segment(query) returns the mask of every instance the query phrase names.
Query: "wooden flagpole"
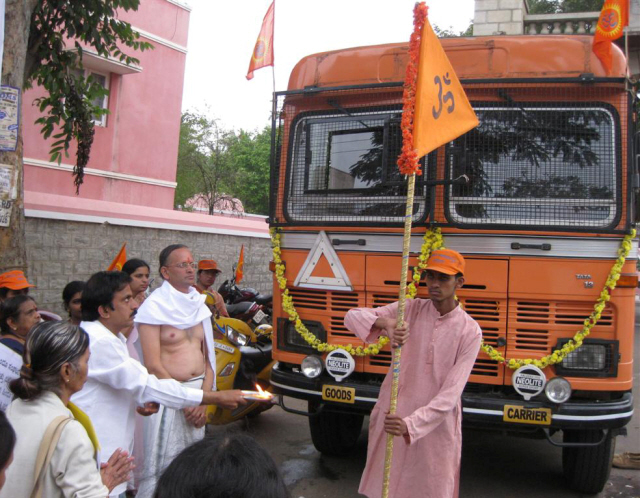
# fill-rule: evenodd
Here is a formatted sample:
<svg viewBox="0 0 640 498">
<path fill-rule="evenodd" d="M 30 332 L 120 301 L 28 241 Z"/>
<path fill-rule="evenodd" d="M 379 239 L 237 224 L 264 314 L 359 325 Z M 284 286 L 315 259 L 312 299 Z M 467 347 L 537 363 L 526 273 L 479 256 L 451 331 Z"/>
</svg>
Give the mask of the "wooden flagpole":
<svg viewBox="0 0 640 498">
<path fill-rule="evenodd" d="M 406 294 L 408 270 L 408 261 L 409 257 L 413 210 L 413 206 L 415 191 L 415 173 L 408 176 L 408 184 L 407 199 L 404 228 L 402 265 L 400 285 L 399 300 L 396 325 L 397 327 L 401 326 L 404 321 L 404 317 L 406 304 Z M 391 396 L 389 414 L 395 414 L 397 407 L 399 381 L 400 375 L 401 347 L 394 349 L 392 367 L 393 374 L 391 392 Z M 389 484 L 390 480 L 393 451 L 394 436 L 387 433 L 382 498 L 388 498 L 389 494 Z"/>
</svg>

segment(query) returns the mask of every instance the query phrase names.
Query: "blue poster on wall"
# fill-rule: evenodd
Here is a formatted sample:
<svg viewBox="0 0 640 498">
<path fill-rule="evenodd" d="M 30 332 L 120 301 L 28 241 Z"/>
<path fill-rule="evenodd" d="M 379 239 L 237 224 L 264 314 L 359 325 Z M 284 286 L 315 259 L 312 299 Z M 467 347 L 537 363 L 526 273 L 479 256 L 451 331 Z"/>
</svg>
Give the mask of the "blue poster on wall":
<svg viewBox="0 0 640 498">
<path fill-rule="evenodd" d="M 19 123 L 20 90 L 14 87 L 3 85 L 0 88 L 0 151 L 15 151 L 17 146 Z"/>
</svg>

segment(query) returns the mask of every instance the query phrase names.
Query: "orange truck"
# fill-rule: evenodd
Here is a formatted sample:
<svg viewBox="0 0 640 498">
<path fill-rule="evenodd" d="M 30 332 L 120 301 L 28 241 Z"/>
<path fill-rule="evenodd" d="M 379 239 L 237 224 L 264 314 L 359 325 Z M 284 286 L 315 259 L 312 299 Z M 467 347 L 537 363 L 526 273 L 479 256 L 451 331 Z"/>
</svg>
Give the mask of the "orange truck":
<svg viewBox="0 0 640 498">
<path fill-rule="evenodd" d="M 416 182 L 410 267 L 416 265 L 426 229 L 440 227 L 446 247 L 460 251 L 467 260 L 466 282 L 458 295 L 467 312 L 480 323 L 485 341 L 507 358 L 539 359 L 559 349 L 582 328 L 604 286 L 624 237 L 636 223 L 639 186 L 635 98 L 626 85 L 626 63 L 622 52 L 613 46 L 613 72 L 607 76 L 591 49 L 591 36 L 454 37 L 441 42 L 478 116 L 480 126 L 422 158 L 423 173 Z M 398 299 L 406 186 L 395 163 L 401 148 L 402 83 L 409 53 L 407 44 L 391 44 L 314 54 L 301 60 L 292 71 L 287 91 L 274 94 L 270 224 L 279 234 L 288 295 L 304 326 L 324 343 L 362 345 L 343 325 L 344 314 L 351 308 L 383 306 Z M 512 369 L 480 352 L 463 394 L 463 426 L 543 439 L 563 449 L 563 471 L 570 488 L 587 493 L 600 492 L 608 478 L 616 439 L 633 415 L 632 376 L 637 244 L 634 240 L 615 290 L 587 340 L 561 362 L 524 378 L 535 386 L 523 390 Z M 371 411 L 392 358 L 389 348 L 365 357 L 323 353 L 311 347 L 283 308 L 281 290 L 274 275 L 274 360 L 271 381 L 278 393 L 308 401 L 308 411 L 293 410 L 283 399 L 282 408 L 308 416 L 312 441 L 325 454 L 345 455 L 356 443 L 365 416 Z M 423 281 L 417 298 L 427 298 Z"/>
</svg>

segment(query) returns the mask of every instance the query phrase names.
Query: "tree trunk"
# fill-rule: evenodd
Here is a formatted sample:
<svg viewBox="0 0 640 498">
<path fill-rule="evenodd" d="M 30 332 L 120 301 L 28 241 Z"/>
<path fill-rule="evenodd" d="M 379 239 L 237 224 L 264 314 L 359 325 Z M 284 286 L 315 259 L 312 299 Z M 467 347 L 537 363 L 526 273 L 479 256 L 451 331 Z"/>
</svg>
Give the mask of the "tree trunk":
<svg viewBox="0 0 640 498">
<path fill-rule="evenodd" d="M 15 152 L 8 152 L 0 151 L 0 164 L 12 165 L 17 173 L 18 189 L 18 195 L 11 208 L 11 214 L 10 227 L 0 227 L 0 272 L 12 269 L 19 269 L 26 270 L 27 265 L 26 258 L 24 224 L 23 153 L 23 143 L 21 102 L 19 110 L 19 124 L 17 148 Z M 6 0 L 5 17 L 4 50 L 1 75 L 2 84 L 22 89 L 24 84 L 24 73 L 27 54 L 31 15 L 39 0 Z"/>
</svg>

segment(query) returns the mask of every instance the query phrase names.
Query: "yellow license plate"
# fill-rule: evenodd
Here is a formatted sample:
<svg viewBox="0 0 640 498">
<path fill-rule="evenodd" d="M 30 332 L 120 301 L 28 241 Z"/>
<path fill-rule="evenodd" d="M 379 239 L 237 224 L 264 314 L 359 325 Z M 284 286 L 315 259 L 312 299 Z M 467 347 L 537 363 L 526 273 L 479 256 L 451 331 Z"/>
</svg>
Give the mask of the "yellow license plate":
<svg viewBox="0 0 640 498">
<path fill-rule="evenodd" d="M 514 405 L 504 405 L 503 420 L 506 422 L 512 422 L 528 424 L 543 425 L 550 425 L 552 418 L 552 413 L 550 408 L 526 408 L 522 406 Z"/>
<path fill-rule="evenodd" d="M 355 388 L 345 387 L 330 385 L 323 385 L 322 390 L 322 399 L 328 401 L 332 401 L 344 403 L 348 403 L 353 404 L 355 401 Z"/>
</svg>

